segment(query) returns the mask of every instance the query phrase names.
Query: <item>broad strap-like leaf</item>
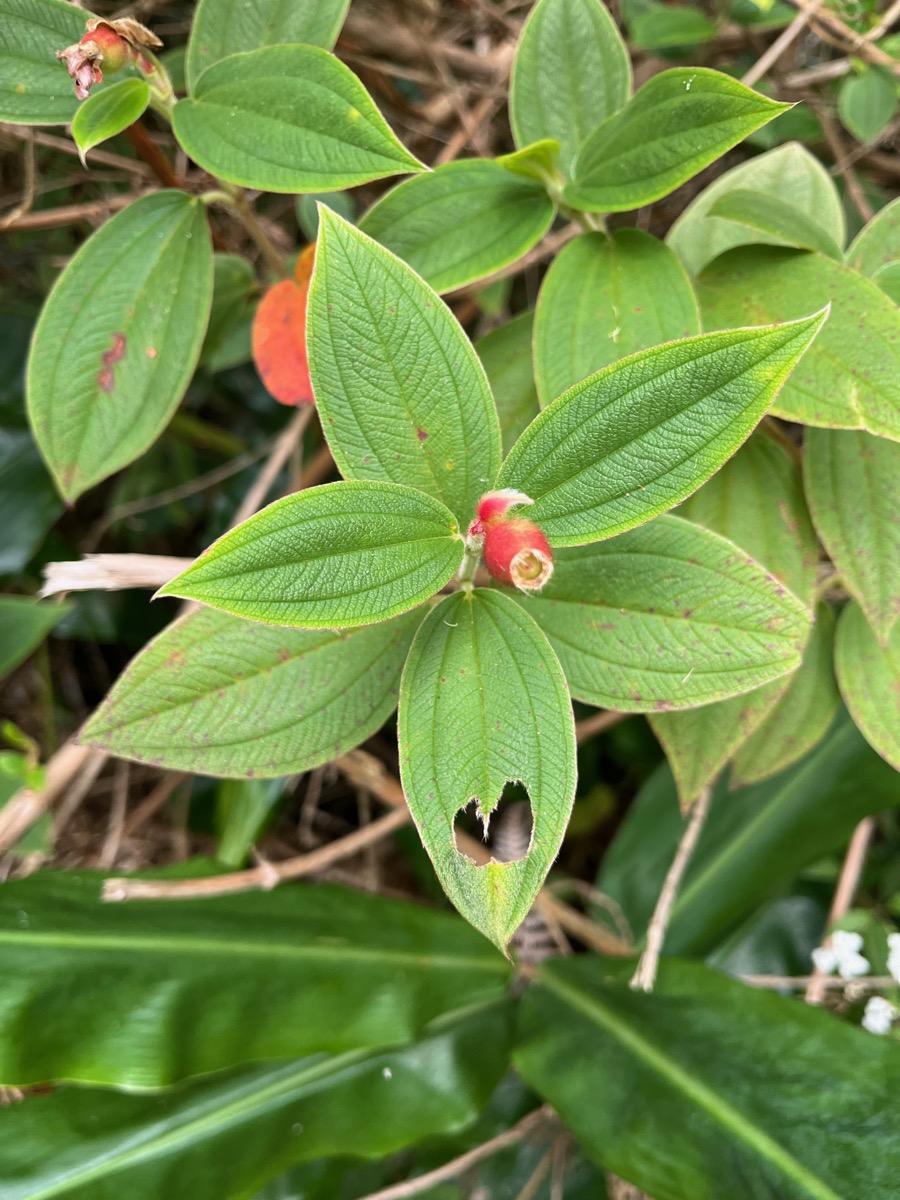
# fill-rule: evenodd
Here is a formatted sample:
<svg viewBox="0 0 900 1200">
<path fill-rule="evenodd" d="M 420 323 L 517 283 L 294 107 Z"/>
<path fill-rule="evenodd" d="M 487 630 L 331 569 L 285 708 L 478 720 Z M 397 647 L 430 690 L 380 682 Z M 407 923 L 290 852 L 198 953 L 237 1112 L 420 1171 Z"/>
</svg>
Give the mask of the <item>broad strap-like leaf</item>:
<svg viewBox="0 0 900 1200">
<path fill-rule="evenodd" d="M 436 606 L 418 632 L 403 674 L 398 722 L 402 781 L 411 813 L 443 887 L 461 914 L 504 951 L 513 933 L 526 916 L 562 842 L 573 801 L 576 778 L 573 716 L 565 679 L 553 651 L 534 622 L 512 599 L 494 590 L 478 589 L 455 593 Z M 534 819 L 530 846 L 524 859 L 478 866 L 456 849 L 453 826 L 459 812 L 473 802 L 485 828 L 508 782 L 518 782 L 527 790 Z"/>
<path fill-rule="evenodd" d="M 520 601 L 547 635 L 559 658 L 575 700 L 624 711 L 663 711 L 697 706 L 753 689 L 796 668 L 809 627 L 808 613 L 780 582 L 732 542 L 677 517 L 666 516 L 601 544 L 560 551 L 555 557 L 555 575 L 540 594 Z"/>
<path fill-rule="evenodd" d="M 414 612 L 348 633 L 267 627 L 211 609 L 198 609 L 177 620 L 152 641 L 132 662 L 80 734 L 80 740 L 117 755 L 178 770 L 229 778 L 272 778 L 311 769 L 356 746 L 378 730 L 396 706 L 401 672 L 413 634 L 423 615 Z"/>
<path fill-rule="evenodd" d="M 231 55 L 273 45 L 302 43 L 329 50 L 333 47 L 349 7 L 349 0 L 200 0 L 193 17 L 185 64 L 188 87 L 193 90 L 202 72 L 214 63 Z"/>
<path fill-rule="evenodd" d="M 474 159 L 452 162 L 403 182 L 383 197 L 360 219 L 359 228 L 406 262 L 437 292 L 446 292 L 482 278 L 515 261 L 535 245 L 547 231 L 555 216 L 555 207 L 542 184 L 513 173 L 490 160 Z"/>
<path fill-rule="evenodd" d="M 842 695 L 855 722 L 872 747 L 896 770 L 900 772 L 900 625 L 895 625 L 886 644 L 880 645 L 861 608 L 852 602 L 842 613 L 838 625 L 835 652 L 835 666 Z"/>
<path fill-rule="evenodd" d="M 211 303 L 213 266 L 211 242 L 203 205 L 182 191 L 157 192 L 134 201 L 89 237 L 55 282 L 35 327 L 27 373 L 27 403 L 32 430 L 63 497 L 69 502 L 140 455 L 161 434 L 186 389 L 199 356 Z"/>
<path fill-rule="evenodd" d="M 791 246 L 816 251 L 837 261 L 843 261 L 843 252 L 834 240 L 812 216 L 788 201 L 762 191 L 735 188 L 726 192 L 714 202 L 709 211 L 710 217 L 721 217 L 771 236 L 772 240 Z"/>
<path fill-rule="evenodd" d="M 523 1078 L 549 1102 L 568 1128 L 602 1165 L 661 1200 L 722 1200 L 727 1197 L 791 1200 L 890 1200 L 900 1163 L 900 1144 L 895 1136 L 894 1098 L 900 1085 L 900 1047 L 889 1039 L 872 1037 L 827 1013 L 731 979 L 699 963 L 663 961 L 653 995 L 630 990 L 625 972 L 585 955 L 548 961 L 524 999 L 515 1063 Z"/>
<path fill-rule="evenodd" d="M 473 1122 L 507 1069 L 511 1016 L 507 1002 L 449 1014 L 412 1045 L 385 1050 L 357 1050 L 331 1057 L 319 1056 L 218 1074 L 156 1096 L 127 1095 L 107 1089 L 60 1088 L 3 1111 L 0 1168 L 5 1200 L 157 1200 L 221 1200 L 225 1197 L 250 1197 L 294 1164 L 352 1153 L 379 1160 L 429 1136 L 457 1133 Z M 198 1020 L 214 1022 L 216 1013 L 205 991 L 200 991 Z"/>
<path fill-rule="evenodd" d="M 362 481 L 334 483 L 311 488 L 277 500 L 220 538 L 184 572 L 161 589 L 159 594 L 181 596 L 237 616 L 274 625 L 333 630 L 373 624 L 411 609 L 440 590 L 460 567 L 464 543 L 452 514 L 441 503 L 409 486 Z"/>
<path fill-rule="evenodd" d="M 656 238 L 630 228 L 610 235 L 590 232 L 570 242 L 554 260 L 543 280 L 535 313 L 534 340 L 535 377 L 542 405 L 547 405 L 569 387 L 620 358 L 663 343 L 701 333 L 699 311 L 690 281 L 676 256 Z"/>
<path fill-rule="evenodd" d="M 123 131 L 141 116 L 150 101 L 150 88 L 144 79 L 124 79 L 93 95 L 81 103 L 72 122 L 71 131 L 83 163 L 88 150 Z"/>
<path fill-rule="evenodd" d="M 390 176 L 425 169 L 398 141 L 358 78 L 333 55 L 317 47 L 305 45 L 273 45 L 221 59 L 202 73 L 188 98 L 176 103 L 172 124 L 179 143 L 200 166 L 228 182 L 272 192 L 331 191 Z"/>
<path fill-rule="evenodd" d="M 826 734 L 840 706 L 840 697 L 835 679 L 833 661 L 835 618 L 828 604 L 820 603 L 816 609 L 815 621 L 803 653 L 803 660 L 777 704 L 735 755 L 731 775 L 732 785 L 741 787 L 776 774 L 804 757 Z"/>
<path fill-rule="evenodd" d="M 811 429 L 805 435 L 803 473 L 810 510 L 819 535 L 847 590 L 857 599 L 879 639 L 886 641 L 900 614 L 900 444 L 865 433 Z"/>
<path fill-rule="evenodd" d="M 696 282 L 705 328 L 727 328 L 740 323 L 791 319 L 817 305 L 832 304 L 832 315 L 817 342 L 782 391 L 773 407 L 774 414 L 806 424 L 835 428 L 859 428 L 900 441 L 900 310 L 874 282 L 844 265 L 817 254 L 757 246 L 737 249 L 711 263 Z"/>
<path fill-rule="evenodd" d="M 574 182 L 564 190 L 564 199 L 575 208 L 600 212 L 628 211 L 656 201 L 675 189 L 760 127 L 790 107 L 762 96 L 722 73 L 707 68 L 674 68 L 651 77 L 621 111 L 594 130 L 579 150 L 574 170 Z"/>
<path fill-rule="evenodd" d="M 666 240 L 693 276 L 709 262 L 729 249 L 748 243 L 782 244 L 781 237 L 711 213 L 713 207 L 732 192 L 747 190 L 765 193 L 776 205 L 782 201 L 800 210 L 818 225 L 822 232 L 839 246 L 843 246 L 846 230 L 842 202 L 834 182 L 820 162 L 799 143 L 791 142 L 744 162 L 721 175 L 696 197 L 672 226 Z"/>
<path fill-rule="evenodd" d="M 538 0 L 525 23 L 515 57 L 510 84 L 510 118 L 517 147 L 524 148 L 543 139 L 556 139 L 560 145 L 560 165 L 564 174 L 570 177 L 579 148 L 590 132 L 625 105 L 631 92 L 631 65 L 627 49 L 608 10 L 600 0 Z"/>
<path fill-rule="evenodd" d="M 486 372 L 496 405 L 500 423 L 504 452 L 508 452 L 519 436 L 539 412 L 533 365 L 532 340 L 534 313 L 527 311 L 516 316 L 478 340 L 474 345 Z"/>
<path fill-rule="evenodd" d="M 49 125 L 70 123 L 79 107 L 72 84 L 63 65 L 56 58 L 56 51 L 78 41 L 85 31 L 85 23 L 90 13 L 62 0 L 0 0 L 0 120 L 13 123 Z"/>
<path fill-rule="evenodd" d="M 672 908 L 665 943 L 667 953 L 705 956 L 769 898 L 785 892 L 805 867 L 835 853 L 843 853 L 856 825 L 866 816 L 900 806 L 900 790 L 895 772 L 871 749 L 845 713 L 824 738 L 804 759 L 775 777 L 732 792 L 724 777 L 715 787 L 708 816 Z M 673 777 L 665 764 L 645 784 L 625 818 L 603 860 L 596 886 L 617 901 L 637 941 L 646 930 L 684 829 Z"/>
<path fill-rule="evenodd" d="M 759 431 L 704 486 L 691 496 L 679 510 L 679 515 L 718 533 L 739 545 L 786 585 L 799 598 L 811 608 L 819 557 L 819 547 L 806 505 L 800 471 L 786 450 Z"/>
<path fill-rule="evenodd" d="M 323 429 L 342 474 L 349 479 L 389 480 L 415 486 L 443 501 L 464 527 L 471 520 L 477 500 L 493 484 L 500 462 L 500 429 L 487 378 L 469 340 L 444 302 L 402 261 L 335 214 L 322 208 L 320 232 L 308 310 L 309 366 Z"/>
<path fill-rule="evenodd" d="M 140 1088 L 168 1086 L 191 1076 L 262 1060 L 401 1043 L 415 1037 L 429 1020 L 452 1008 L 500 997 L 509 977 L 505 961 L 457 917 L 403 902 L 324 884 L 285 885 L 273 891 L 187 900 L 100 902 L 103 877 L 98 873 L 46 872 L 0 887 L 0 941 L 4 966 L 0 987 L 0 1076 L 12 1085 L 58 1080 Z"/>
<path fill-rule="evenodd" d="M 501 470 L 498 486 L 520 489 L 535 500 L 528 516 L 541 525 L 552 545 L 575 545 L 600 540 L 639 525 L 684 500 L 732 455 L 751 432 L 822 325 L 825 312 L 789 324 L 704 335 L 641 352 L 613 364 L 571 388 L 544 410 L 517 441 Z"/>
</svg>

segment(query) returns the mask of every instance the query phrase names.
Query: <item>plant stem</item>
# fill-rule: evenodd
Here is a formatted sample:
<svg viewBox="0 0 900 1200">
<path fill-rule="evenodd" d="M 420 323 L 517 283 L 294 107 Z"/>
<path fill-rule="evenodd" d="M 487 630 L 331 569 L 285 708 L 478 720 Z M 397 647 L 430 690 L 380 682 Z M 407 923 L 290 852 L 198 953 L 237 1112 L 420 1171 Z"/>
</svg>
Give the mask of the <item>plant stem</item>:
<svg viewBox="0 0 900 1200">
<path fill-rule="evenodd" d="M 469 591 L 473 589 L 475 576 L 481 560 L 481 543 L 479 539 L 467 538 L 465 546 L 465 553 L 457 575 L 459 589 Z"/>
</svg>

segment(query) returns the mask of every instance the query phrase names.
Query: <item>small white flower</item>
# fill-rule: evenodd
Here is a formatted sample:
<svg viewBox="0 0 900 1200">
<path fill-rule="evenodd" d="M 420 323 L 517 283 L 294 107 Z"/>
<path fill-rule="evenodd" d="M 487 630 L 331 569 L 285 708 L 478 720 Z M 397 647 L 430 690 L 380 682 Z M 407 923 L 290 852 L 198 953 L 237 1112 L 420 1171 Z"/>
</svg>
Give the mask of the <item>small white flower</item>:
<svg viewBox="0 0 900 1200">
<path fill-rule="evenodd" d="M 816 970 L 824 974 L 831 974 L 835 969 L 837 965 L 837 957 L 835 953 L 831 948 L 822 946 L 815 948 L 812 952 L 812 958 L 813 964 Z"/>
<path fill-rule="evenodd" d="M 829 975 L 836 970 L 841 978 L 848 980 L 867 974 L 871 968 L 869 962 L 860 952 L 863 946 L 863 938 L 858 932 L 835 930 L 830 939 L 830 945 L 816 948 L 812 953 L 813 963 L 817 971 Z"/>
<path fill-rule="evenodd" d="M 889 951 L 887 963 L 887 967 L 888 971 L 899 984 L 900 982 L 900 932 L 889 934 L 887 938 L 888 949 Z"/>
<path fill-rule="evenodd" d="M 859 933 L 845 930 L 836 930 L 831 936 L 831 945 L 839 961 L 844 956 L 860 952 L 863 946 L 863 937 Z"/>
<path fill-rule="evenodd" d="M 862 1027 L 871 1033 L 884 1036 L 890 1032 L 896 1011 L 891 1003 L 885 998 L 878 996 L 873 996 L 867 1002 L 862 1020 Z"/>
<path fill-rule="evenodd" d="M 851 953 L 840 958 L 838 964 L 838 973 L 842 979 L 849 980 L 868 974 L 870 970 L 870 963 L 863 955 L 856 953 Z"/>
</svg>

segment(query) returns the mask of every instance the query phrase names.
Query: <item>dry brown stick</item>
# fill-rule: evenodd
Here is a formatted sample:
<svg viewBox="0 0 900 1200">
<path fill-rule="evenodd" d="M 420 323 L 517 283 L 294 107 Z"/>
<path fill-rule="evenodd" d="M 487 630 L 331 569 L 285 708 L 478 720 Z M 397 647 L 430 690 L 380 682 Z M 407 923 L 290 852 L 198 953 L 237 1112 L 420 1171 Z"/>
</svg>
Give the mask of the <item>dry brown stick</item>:
<svg viewBox="0 0 900 1200">
<path fill-rule="evenodd" d="M 811 23 L 822 38 L 841 49 L 846 53 L 854 54 L 873 65 L 881 66 L 896 74 L 900 74 L 900 63 L 871 42 L 865 35 L 858 34 L 844 22 L 828 7 L 820 7 L 816 0 L 792 0 L 801 10 L 809 11 Z"/>
<path fill-rule="evenodd" d="M 96 865 L 101 870 L 111 869 L 117 858 L 123 837 L 127 808 L 130 765 L 126 760 L 117 760 L 115 764 L 115 781 L 107 831 Z"/>
<path fill-rule="evenodd" d="M 85 798 L 105 765 L 106 755 L 98 754 L 89 759 L 55 812 L 53 820 L 53 840 L 54 844 Z"/>
<path fill-rule="evenodd" d="M 181 783 L 189 777 L 186 773 L 172 772 L 159 781 L 149 794 L 126 820 L 123 831 L 123 839 L 131 836 L 164 805 L 172 794 Z"/>
<path fill-rule="evenodd" d="M 466 145 L 469 140 L 472 128 L 479 128 L 485 119 L 492 115 L 499 108 L 500 100 L 493 94 L 488 94 L 482 98 L 472 110 L 465 123 L 461 122 L 459 127 L 436 157 L 434 166 L 442 165 L 453 161 Z"/>
<path fill-rule="evenodd" d="M 447 294 L 444 298 L 449 302 L 467 295 L 473 290 L 481 290 L 491 284 L 503 279 L 510 278 L 556 254 L 569 241 L 583 232 L 577 222 L 573 222 L 560 230 L 550 233 L 536 246 L 521 258 L 478 281 L 477 285 L 467 285 Z"/>
<path fill-rule="evenodd" d="M 864 866 L 869 845 L 875 829 L 875 819 L 870 816 L 860 821 L 853 833 L 841 870 L 828 916 L 826 928 L 830 930 L 848 911 L 855 895 Z M 825 989 L 822 982 L 829 977 L 817 969 L 811 977 L 805 993 L 806 1003 L 816 1004 L 821 1002 Z M 831 940 L 830 933 L 823 944 L 828 946 Z"/>
<path fill-rule="evenodd" d="M 667 874 L 648 927 L 645 949 L 629 986 L 648 992 L 652 991 L 655 981 L 660 957 L 671 912 L 682 878 L 695 849 L 708 812 L 712 790 L 708 785 L 700 794 L 691 812 L 687 826 L 678 846 L 675 856 Z"/>
<path fill-rule="evenodd" d="M 99 165 L 111 167 L 145 177 L 150 175 L 149 167 L 144 163 L 98 148 L 91 151 L 92 161 Z M 78 148 L 71 139 L 39 131 L 32 131 L 34 144 L 76 157 L 80 156 Z M 0 122 L 0 134 L 13 138 L 24 139 L 29 136 L 29 128 Z"/>
<path fill-rule="evenodd" d="M 864 35 L 864 42 L 876 42 L 889 31 L 893 24 L 900 19 L 900 0 L 895 0 L 881 16 L 877 24 Z"/>
<path fill-rule="evenodd" d="M 493 1156 L 509 1146 L 515 1145 L 529 1137 L 539 1130 L 542 1124 L 548 1124 L 555 1116 L 546 1105 L 526 1115 L 511 1128 L 433 1170 L 411 1179 L 368 1194 L 362 1200 L 407 1200 L 430 1190 L 439 1184 L 455 1178 L 470 1168 Z"/>
<path fill-rule="evenodd" d="M 0 853 L 14 845 L 65 790 L 71 782 L 83 769 L 94 769 L 93 757 L 100 752 L 68 742 L 55 753 L 46 766 L 45 786 L 39 790 L 24 788 L 15 793 L 0 812 Z M 101 754 L 101 758 L 105 761 L 106 755 Z"/>
<path fill-rule="evenodd" d="M 547 1150 L 540 1160 L 520 1191 L 516 1195 L 515 1200 L 534 1200 L 552 1168 L 556 1151 L 554 1142 Z"/>
<path fill-rule="evenodd" d="M 631 957 L 635 951 L 630 944 L 612 934 L 589 918 L 558 899 L 548 889 L 542 889 L 535 901 L 535 906 L 546 919 L 559 925 L 564 931 L 599 953 L 614 957 Z M 392 807 L 406 807 L 406 800 L 400 782 L 390 774 L 381 762 L 366 751 L 355 749 L 334 760 L 334 766 L 355 786 L 364 788 L 377 799 Z M 483 844 L 462 832 L 455 834 L 459 850 L 482 866 L 491 861 L 491 854 Z"/>
<path fill-rule="evenodd" d="M 847 162 L 847 154 L 835 122 L 831 115 L 823 105 L 818 103 L 813 105 L 832 154 L 835 160 L 834 170 L 840 174 L 846 183 L 848 193 L 853 203 L 864 222 L 868 223 L 875 215 L 856 174 Z"/>
<path fill-rule="evenodd" d="M 748 87 L 754 86 L 770 69 L 804 29 L 821 4 L 823 0 L 812 0 L 808 7 L 802 9 L 794 19 L 783 31 L 742 78 L 741 82 Z"/>
<path fill-rule="evenodd" d="M 407 810 L 396 809 L 340 839 L 303 855 L 277 863 L 265 862 L 254 868 L 205 878 L 178 880 L 151 880 L 116 878 L 105 881 L 101 898 L 107 901 L 119 901 L 137 899 L 191 899 L 230 894 L 252 890 L 270 890 L 285 880 L 301 878 L 322 870 L 374 844 L 407 823 L 410 818 Z"/>
<path fill-rule="evenodd" d="M 576 740 L 580 744 L 616 725 L 628 718 L 633 714 L 611 710 L 602 710 L 575 723 Z"/>
<path fill-rule="evenodd" d="M 96 218 L 105 218 L 110 214 L 127 206 L 135 199 L 135 194 L 111 196 L 103 200 L 63 206 L 47 210 L 28 213 L 3 224 L 4 231 L 13 230 L 20 232 L 49 229 L 63 227 L 84 220 L 90 221 Z"/>
<path fill-rule="evenodd" d="M 751 986 L 767 989 L 778 989 L 802 991 L 809 987 L 814 980 L 825 990 L 843 990 L 848 988 L 866 990 L 879 990 L 898 986 L 893 976 L 866 976 L 849 979 L 833 976 L 819 976 L 814 974 L 803 976 L 754 975 L 740 975 L 741 981 Z"/>
<path fill-rule="evenodd" d="M 25 140 L 23 149 L 24 179 L 22 198 L 11 211 L 0 218 L 0 231 L 6 230 L 27 214 L 32 207 L 35 197 L 35 160 L 34 139 L 31 129 L 28 136 Z"/>
</svg>

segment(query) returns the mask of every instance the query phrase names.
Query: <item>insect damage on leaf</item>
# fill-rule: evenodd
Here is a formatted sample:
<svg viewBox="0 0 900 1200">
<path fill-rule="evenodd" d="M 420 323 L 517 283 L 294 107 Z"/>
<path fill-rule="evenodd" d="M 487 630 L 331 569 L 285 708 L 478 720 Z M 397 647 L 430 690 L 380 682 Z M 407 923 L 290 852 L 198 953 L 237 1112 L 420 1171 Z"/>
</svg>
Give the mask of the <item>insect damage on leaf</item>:
<svg viewBox="0 0 900 1200">
<path fill-rule="evenodd" d="M 115 390 L 115 376 L 114 369 L 116 365 L 122 361 L 126 353 L 127 343 L 125 334 L 121 332 L 114 332 L 111 348 L 101 355 L 102 367 L 97 378 L 97 383 L 102 392 L 109 394 Z"/>
</svg>

